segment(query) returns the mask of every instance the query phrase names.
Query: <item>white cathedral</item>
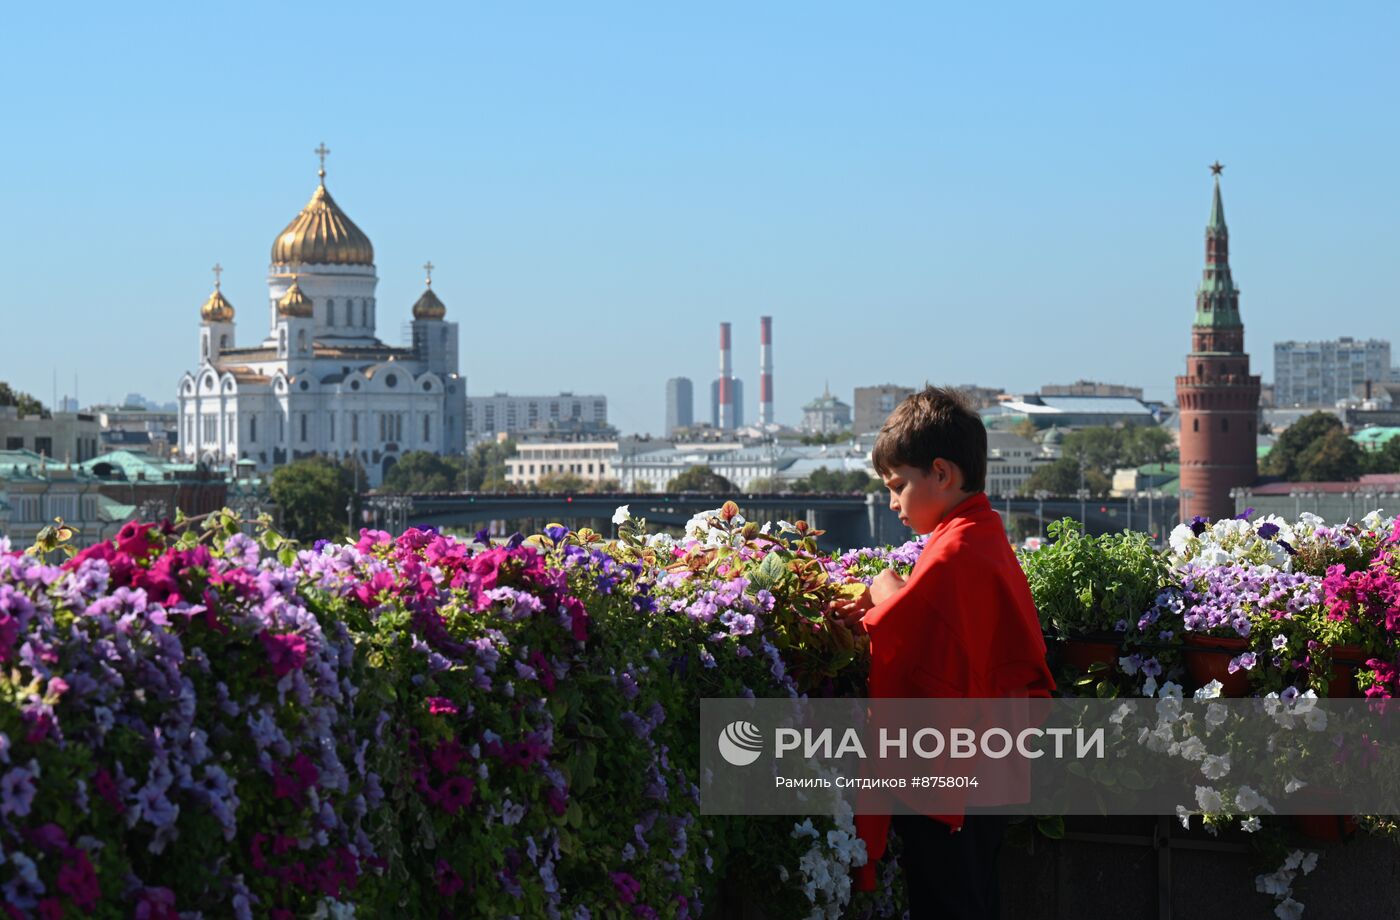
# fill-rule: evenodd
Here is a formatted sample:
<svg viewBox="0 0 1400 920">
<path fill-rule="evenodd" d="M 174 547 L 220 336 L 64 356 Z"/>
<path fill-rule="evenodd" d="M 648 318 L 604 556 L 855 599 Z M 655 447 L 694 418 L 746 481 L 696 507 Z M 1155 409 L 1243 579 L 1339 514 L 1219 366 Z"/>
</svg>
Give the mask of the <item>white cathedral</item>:
<svg viewBox="0 0 1400 920">
<path fill-rule="evenodd" d="M 220 291 L 216 265 L 216 287 L 201 309 L 199 369 L 184 374 L 179 383 L 179 444 L 184 458 L 232 470 L 239 465 L 262 471 L 315 454 L 341 458 L 355 454 L 375 487 L 403 452 L 461 453 L 465 450 L 466 382 L 458 373 L 458 324 L 445 321 L 445 306 L 431 288 L 431 263 L 425 292 L 412 307 L 411 346 L 391 347 L 376 337 L 376 274 L 371 241 L 335 203 L 325 186 L 324 155 L 329 152 L 321 145 L 320 183 L 305 208 L 274 240 L 268 277 L 268 330 L 261 342 L 237 346 L 233 306 Z"/>
</svg>

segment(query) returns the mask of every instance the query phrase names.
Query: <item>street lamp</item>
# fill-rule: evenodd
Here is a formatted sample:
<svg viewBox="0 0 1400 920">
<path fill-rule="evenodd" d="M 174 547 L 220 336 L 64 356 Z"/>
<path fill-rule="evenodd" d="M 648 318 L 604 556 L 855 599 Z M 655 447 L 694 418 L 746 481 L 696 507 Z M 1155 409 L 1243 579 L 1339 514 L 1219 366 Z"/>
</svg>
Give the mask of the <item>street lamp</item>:
<svg viewBox="0 0 1400 920">
<path fill-rule="evenodd" d="M 1052 494 L 1045 489 L 1040 489 L 1033 492 L 1037 502 L 1038 531 L 1041 539 L 1043 540 L 1045 535 L 1043 509 L 1044 500 Z"/>
<path fill-rule="evenodd" d="M 1090 494 L 1088 489 L 1081 487 L 1076 492 L 1076 496 L 1080 502 L 1080 521 L 1082 529 L 1087 532 L 1087 521 L 1086 502 Z"/>
<path fill-rule="evenodd" d="M 1187 489 L 1179 489 L 1179 496 L 1181 500 L 1178 507 L 1178 513 L 1174 517 L 1175 522 L 1180 523 L 1184 522 L 1183 512 L 1182 509 L 1191 507 L 1190 503 L 1195 494 L 1194 491 Z M 1168 531 L 1172 525 L 1164 525 L 1163 530 Z M 1164 518 L 1166 518 L 1165 509 L 1164 507 Z"/>
</svg>

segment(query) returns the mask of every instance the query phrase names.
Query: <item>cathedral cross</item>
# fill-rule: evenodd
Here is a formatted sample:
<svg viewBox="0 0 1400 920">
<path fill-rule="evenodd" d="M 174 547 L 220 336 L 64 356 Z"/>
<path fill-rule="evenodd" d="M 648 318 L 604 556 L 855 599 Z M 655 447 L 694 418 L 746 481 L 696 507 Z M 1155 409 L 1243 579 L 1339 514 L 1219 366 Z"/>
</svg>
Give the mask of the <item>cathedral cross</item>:
<svg viewBox="0 0 1400 920">
<path fill-rule="evenodd" d="M 326 156 L 331 152 L 323 142 L 312 152 L 319 156 L 320 162 L 319 175 L 324 177 L 325 173 L 324 166 Z"/>
<path fill-rule="evenodd" d="M 427 275 L 426 282 L 429 287 L 432 282 L 431 274 L 435 267 L 431 261 L 427 261 L 423 267 Z"/>
<path fill-rule="evenodd" d="M 223 270 L 222 265 L 216 262 L 212 269 L 216 278 L 216 290 L 220 288 L 221 274 Z"/>
</svg>

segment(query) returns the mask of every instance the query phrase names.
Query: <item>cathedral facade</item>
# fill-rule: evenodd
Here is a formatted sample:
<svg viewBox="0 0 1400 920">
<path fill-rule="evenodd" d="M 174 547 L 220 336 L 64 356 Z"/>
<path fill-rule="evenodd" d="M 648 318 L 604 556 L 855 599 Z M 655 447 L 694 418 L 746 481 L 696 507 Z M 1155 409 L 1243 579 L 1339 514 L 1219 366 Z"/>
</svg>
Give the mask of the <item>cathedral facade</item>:
<svg viewBox="0 0 1400 920">
<path fill-rule="evenodd" d="M 239 465 L 265 471 L 307 456 L 357 457 L 375 487 L 404 451 L 460 453 L 465 450 L 466 380 L 459 374 L 458 325 L 445 319 L 446 307 L 431 288 L 431 264 L 424 293 L 412 307 L 411 343 L 402 347 L 387 345 L 376 336 L 376 272 L 371 241 L 337 205 L 325 187 L 324 146 L 320 182 L 307 205 L 273 241 L 269 274 L 266 335 L 246 345 L 236 341 L 235 309 L 217 286 L 201 309 L 198 369 L 182 375 L 178 391 L 180 451 L 186 459 L 232 470 Z"/>
</svg>

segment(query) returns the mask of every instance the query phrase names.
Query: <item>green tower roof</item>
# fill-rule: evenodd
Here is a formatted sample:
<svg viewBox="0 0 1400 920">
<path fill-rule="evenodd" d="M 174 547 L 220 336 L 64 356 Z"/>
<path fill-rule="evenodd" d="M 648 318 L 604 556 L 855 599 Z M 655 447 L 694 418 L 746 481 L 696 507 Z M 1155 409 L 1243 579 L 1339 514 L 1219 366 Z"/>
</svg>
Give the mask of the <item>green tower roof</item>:
<svg viewBox="0 0 1400 920">
<path fill-rule="evenodd" d="M 1220 328 L 1242 326 L 1238 305 L 1239 291 L 1233 281 L 1228 260 L 1228 229 L 1226 225 L 1219 176 L 1224 167 L 1217 162 L 1210 167 L 1215 177 L 1210 215 L 1206 229 L 1207 255 L 1202 281 L 1198 288 L 1195 326 Z"/>
</svg>

